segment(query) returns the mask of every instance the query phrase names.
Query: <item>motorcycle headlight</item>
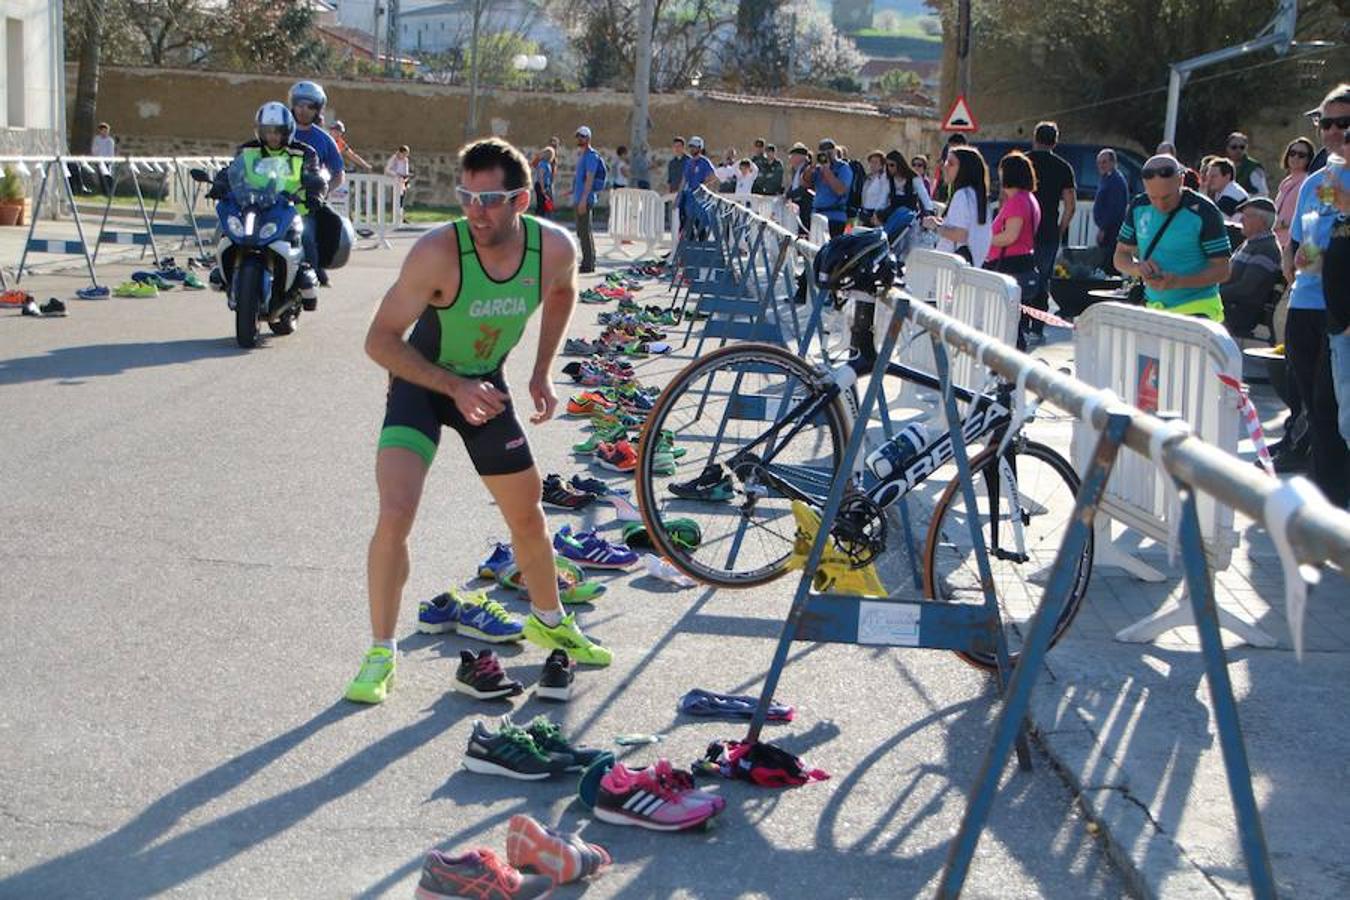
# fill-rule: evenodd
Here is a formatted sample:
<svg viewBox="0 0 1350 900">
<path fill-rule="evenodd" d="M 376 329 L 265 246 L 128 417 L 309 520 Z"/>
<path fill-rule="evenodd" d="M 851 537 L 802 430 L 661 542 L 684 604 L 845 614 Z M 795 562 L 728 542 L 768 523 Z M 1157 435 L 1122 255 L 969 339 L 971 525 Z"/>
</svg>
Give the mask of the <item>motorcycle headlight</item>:
<svg viewBox="0 0 1350 900">
<path fill-rule="evenodd" d="M 263 226 L 260 232 L 260 239 L 264 240 L 268 240 L 276 234 L 278 229 L 276 224 L 269 222 Z"/>
<path fill-rule="evenodd" d="M 236 215 L 229 215 L 226 220 L 226 224 L 229 231 L 233 234 L 242 236 L 244 228 L 242 220 Z"/>
</svg>

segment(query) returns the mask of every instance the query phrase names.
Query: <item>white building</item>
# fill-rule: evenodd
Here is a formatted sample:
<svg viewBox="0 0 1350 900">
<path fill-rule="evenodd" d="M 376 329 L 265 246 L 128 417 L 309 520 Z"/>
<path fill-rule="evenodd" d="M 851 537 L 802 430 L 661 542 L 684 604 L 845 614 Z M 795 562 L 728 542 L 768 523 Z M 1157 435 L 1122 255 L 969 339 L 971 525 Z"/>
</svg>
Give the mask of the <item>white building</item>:
<svg viewBox="0 0 1350 900">
<path fill-rule="evenodd" d="M 28 154 L 65 152 L 63 37 L 62 11 L 60 0 L 3 0 L 0 4 L 0 80 L 0 154 Z"/>
<path fill-rule="evenodd" d="M 435 53 L 465 47 L 470 43 L 473 24 L 474 0 L 452 0 L 410 9 L 401 8 L 399 20 L 399 51 L 406 54 Z M 566 34 L 535 4 L 526 0 L 494 0 L 485 4 L 480 21 L 480 34 L 510 32 L 539 44 L 545 54 L 556 57 L 566 41 Z"/>
</svg>

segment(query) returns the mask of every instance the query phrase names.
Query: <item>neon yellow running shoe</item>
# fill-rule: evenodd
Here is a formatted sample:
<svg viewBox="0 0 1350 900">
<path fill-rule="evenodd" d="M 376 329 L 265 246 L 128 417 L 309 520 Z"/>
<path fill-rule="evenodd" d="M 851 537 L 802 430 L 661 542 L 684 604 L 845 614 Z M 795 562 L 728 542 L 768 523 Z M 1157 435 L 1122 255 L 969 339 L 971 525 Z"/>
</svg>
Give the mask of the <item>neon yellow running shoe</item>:
<svg viewBox="0 0 1350 900">
<path fill-rule="evenodd" d="M 383 702 L 386 698 L 389 690 L 394 686 L 396 665 L 393 653 L 389 649 L 382 647 L 371 647 L 366 654 L 361 668 L 357 675 L 346 688 L 345 697 L 350 701 L 361 703 L 376 704 Z"/>
<path fill-rule="evenodd" d="M 550 628 L 532 613 L 525 620 L 524 635 L 527 640 L 536 645 L 548 649 L 564 649 L 578 662 L 585 665 L 608 666 L 612 661 L 612 651 L 594 643 L 582 633 L 575 621 L 575 614 L 569 614 L 562 619 L 558 626 Z"/>
</svg>

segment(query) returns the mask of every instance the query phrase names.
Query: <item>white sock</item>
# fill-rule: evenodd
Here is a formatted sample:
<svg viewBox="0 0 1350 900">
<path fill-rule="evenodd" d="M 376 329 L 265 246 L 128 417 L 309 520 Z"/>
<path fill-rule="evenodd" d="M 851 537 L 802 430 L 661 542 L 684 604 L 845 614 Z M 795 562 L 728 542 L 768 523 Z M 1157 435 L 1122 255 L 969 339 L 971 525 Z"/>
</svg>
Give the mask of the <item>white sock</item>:
<svg viewBox="0 0 1350 900">
<path fill-rule="evenodd" d="M 556 608 L 552 610 L 542 610 L 531 605 L 531 613 L 545 625 L 550 628 L 557 627 L 561 622 L 563 618 L 563 614 L 560 608 Z"/>
<path fill-rule="evenodd" d="M 374 640 L 371 645 L 375 647 L 387 649 L 395 656 L 397 655 L 397 640 L 393 638 L 385 640 Z"/>
</svg>

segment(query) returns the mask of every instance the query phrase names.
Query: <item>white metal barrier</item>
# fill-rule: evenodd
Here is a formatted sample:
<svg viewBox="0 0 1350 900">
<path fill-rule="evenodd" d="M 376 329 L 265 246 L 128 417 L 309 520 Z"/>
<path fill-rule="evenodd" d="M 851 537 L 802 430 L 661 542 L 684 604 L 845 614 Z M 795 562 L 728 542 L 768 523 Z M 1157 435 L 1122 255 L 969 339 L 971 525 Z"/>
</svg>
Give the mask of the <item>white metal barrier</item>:
<svg viewBox="0 0 1350 900">
<path fill-rule="evenodd" d="M 1077 377 L 1089 384 L 1116 392 L 1124 401 L 1144 411 L 1174 414 L 1185 420 L 1202 441 L 1236 455 L 1240 424 L 1217 373 L 1240 379 L 1242 359 L 1239 348 L 1222 326 L 1204 319 L 1114 303 L 1095 304 L 1077 319 L 1074 336 Z M 1138 455 L 1123 455 L 1117 462 L 1099 509 L 1114 520 L 1154 540 L 1164 542 L 1169 540 L 1169 518 L 1179 515 L 1156 465 Z M 1196 499 L 1206 554 L 1215 570 L 1227 568 L 1238 541 L 1232 508 L 1203 493 Z M 1097 519 L 1096 558 L 1099 564 L 1117 566 L 1144 580 L 1161 581 L 1164 575 L 1111 541 L 1110 520 L 1101 515 Z M 1174 604 L 1117 634 L 1120 640 L 1149 641 L 1171 628 L 1190 623 L 1189 607 Z M 1274 640 L 1251 624 L 1220 609 L 1221 624 L 1255 646 L 1274 646 Z M 1091 455 L 1097 432 L 1076 422 L 1072 456 L 1080 471 Z"/>
<path fill-rule="evenodd" d="M 813 213 L 810 222 L 809 241 L 818 247 L 822 246 L 829 241 L 830 237 L 829 230 L 829 221 L 823 214 Z"/>
<path fill-rule="evenodd" d="M 646 244 L 645 254 L 650 256 L 654 249 L 667 241 L 665 199 L 657 191 L 634 188 L 616 188 L 611 191 L 610 203 L 609 234 L 614 241 L 640 241 Z"/>
<path fill-rule="evenodd" d="M 1071 218 L 1067 231 L 1067 246 L 1096 246 L 1099 230 L 1092 219 L 1094 201 L 1079 199 L 1076 204 L 1074 214 Z"/>
<path fill-rule="evenodd" d="M 401 227 L 403 223 L 403 195 L 398 177 L 382 174 L 346 173 L 344 180 L 346 197 L 336 196 L 329 200 L 338 211 L 347 215 L 360 237 L 373 239 L 376 246 L 391 247 L 387 237 L 388 233 Z"/>
<path fill-rule="evenodd" d="M 950 301 L 938 300 L 939 310 L 1009 346 L 1016 346 L 1020 315 L 1020 289 L 1016 281 L 1008 275 L 964 265 L 958 272 Z M 951 361 L 952 376 L 956 383 L 977 391 L 983 387 L 988 377 L 986 368 L 973 356 L 960 354 Z"/>
</svg>

